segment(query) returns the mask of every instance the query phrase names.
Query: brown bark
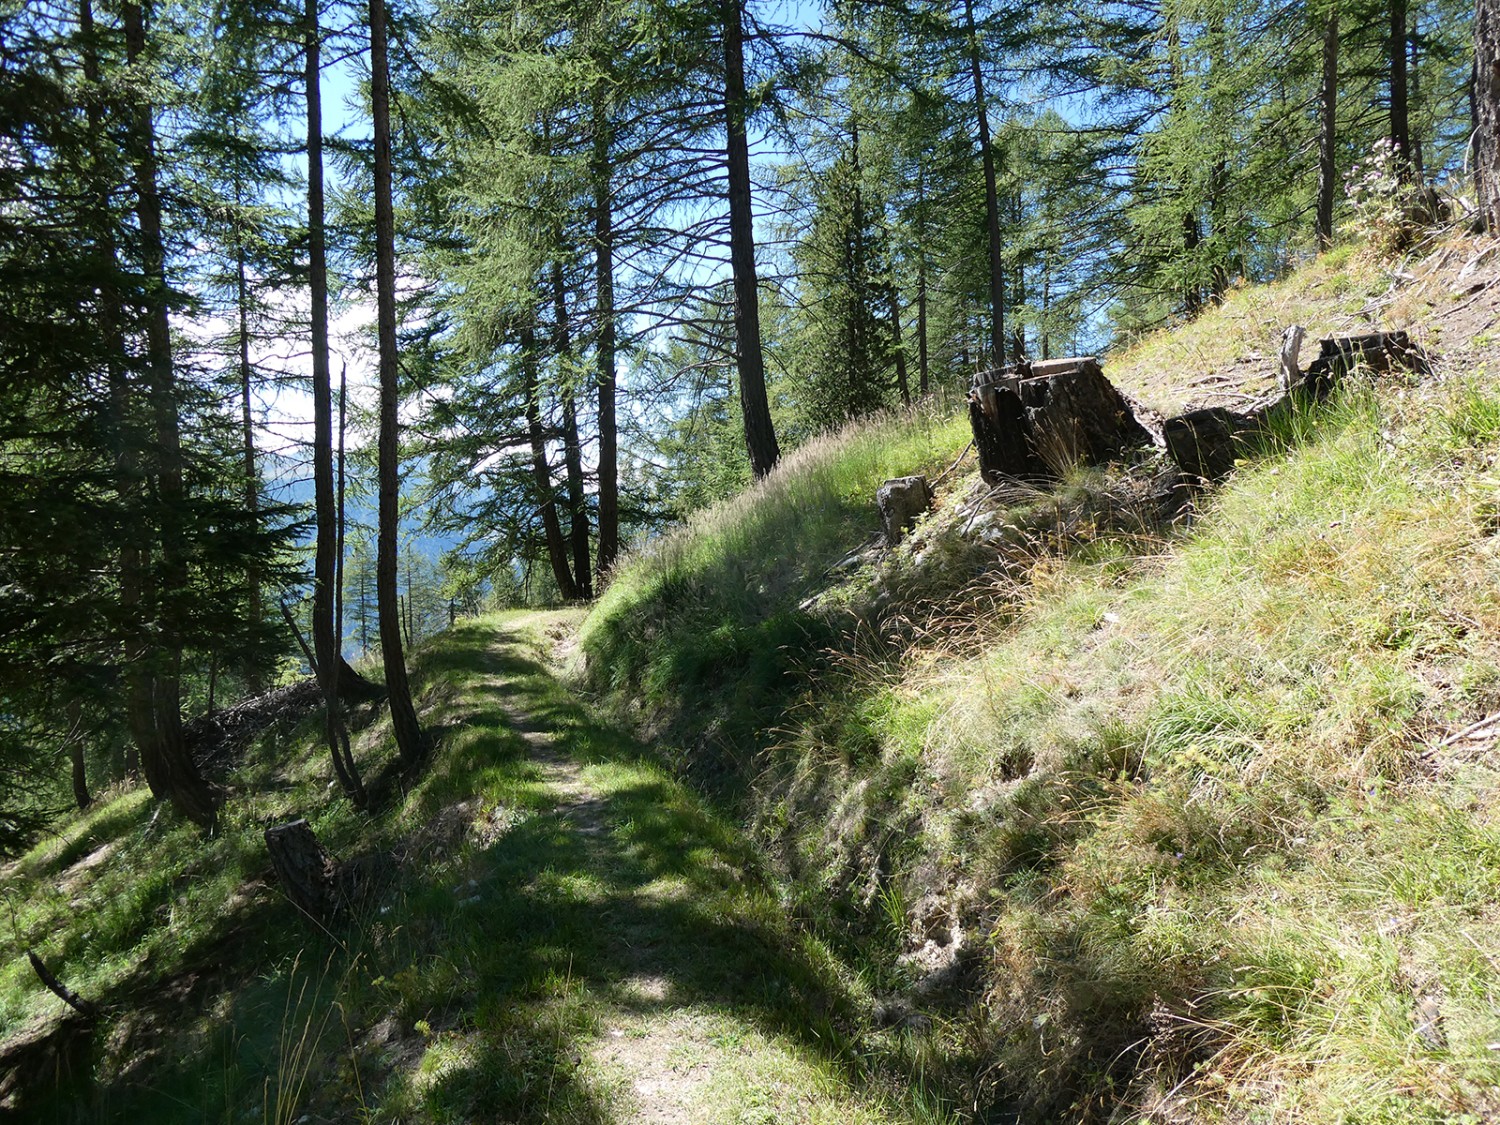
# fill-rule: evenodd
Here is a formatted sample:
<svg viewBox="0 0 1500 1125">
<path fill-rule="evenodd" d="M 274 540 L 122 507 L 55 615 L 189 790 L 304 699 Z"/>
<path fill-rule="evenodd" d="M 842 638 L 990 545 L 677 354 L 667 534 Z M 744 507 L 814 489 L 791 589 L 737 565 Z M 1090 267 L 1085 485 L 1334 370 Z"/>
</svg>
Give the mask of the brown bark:
<svg viewBox="0 0 1500 1125">
<path fill-rule="evenodd" d="M 328 317 L 328 300 L 321 109 L 321 51 L 318 0 L 306 0 L 304 11 L 305 79 L 308 179 L 308 230 L 311 309 L 312 389 L 314 412 L 314 467 L 316 530 L 312 616 L 314 668 L 324 700 L 324 735 L 334 773 L 345 795 L 357 806 L 364 807 L 368 798 L 350 749 L 338 688 L 339 639 L 335 625 L 338 554 L 338 517 L 333 468 L 332 401 Z"/>
<path fill-rule="evenodd" d="M 157 647 L 148 653 L 143 636 L 135 641 L 136 659 L 130 660 L 128 718 L 153 795 L 168 799 L 181 814 L 207 830 L 216 824 L 217 802 L 214 792 L 197 771 L 183 741 L 180 702 L 181 642 L 175 637 L 170 603 L 186 591 L 186 564 L 182 555 L 183 471 L 170 326 L 165 251 L 159 190 L 153 107 L 142 100 L 134 109 L 134 175 L 143 272 L 153 292 L 146 322 L 145 384 L 153 427 L 152 455 L 159 515 L 155 535 L 159 564 L 149 576 L 142 599 L 147 617 L 159 623 Z M 128 61 L 134 65 L 145 52 L 147 34 L 142 6 L 128 3 L 121 8 Z"/>
<path fill-rule="evenodd" d="M 374 188 L 379 365 L 378 516 L 377 599 L 380 609 L 380 637 L 392 724 L 401 760 L 410 766 L 425 755 L 425 742 L 412 702 L 402 643 L 397 591 L 398 513 L 399 493 L 398 372 L 392 160 L 385 0 L 370 0 L 371 103 L 374 146 Z"/>
<path fill-rule="evenodd" d="M 754 477 L 765 477 L 780 459 L 779 446 L 770 413 L 758 310 L 758 280 L 754 256 L 753 215 L 747 134 L 748 102 L 744 74 L 743 37 L 743 0 L 722 0 L 725 65 L 725 117 L 731 266 L 735 296 L 736 355 L 746 447 Z"/>
<path fill-rule="evenodd" d="M 336 865 L 324 851 L 306 820 L 300 819 L 266 829 L 264 837 L 277 880 L 288 897 L 303 913 L 316 922 L 326 922 L 337 914 L 341 903 L 337 892 Z"/>
<path fill-rule="evenodd" d="M 1391 0 L 1388 51 L 1390 119 L 1390 139 L 1397 152 L 1397 169 L 1404 179 L 1411 173 L 1411 144 L 1408 107 L 1408 77 L 1407 54 L 1409 37 L 1407 23 L 1407 0 Z"/>
<path fill-rule="evenodd" d="M 563 410 L 564 457 L 570 525 L 569 536 L 573 557 L 573 574 L 581 597 L 586 600 L 592 598 L 593 588 L 590 549 L 590 523 L 582 461 L 582 448 L 575 397 L 572 388 L 564 378 L 560 397 Z M 561 263 L 555 260 L 551 265 L 555 328 L 555 347 L 560 360 L 566 360 L 572 350 L 565 285 Z"/>
<path fill-rule="evenodd" d="M 81 810 L 87 809 L 93 801 L 87 785 L 85 750 L 82 728 L 82 705 L 75 701 L 68 708 L 70 729 L 65 739 L 69 754 L 71 786 L 76 806 Z"/>
<path fill-rule="evenodd" d="M 1319 105 L 1319 176 L 1316 212 L 1316 234 L 1320 250 L 1330 249 L 1333 239 L 1333 215 L 1337 185 L 1336 150 L 1336 122 L 1338 79 L 1339 11 L 1337 3 L 1331 3 L 1326 19 L 1322 55 L 1322 78 Z"/>
<path fill-rule="evenodd" d="M 1475 21 L 1474 112 L 1475 122 L 1475 170 L 1481 221 L 1491 234 L 1500 234 L 1500 0 L 1477 0 Z"/>
<path fill-rule="evenodd" d="M 981 54 L 971 0 L 965 0 L 965 21 L 974 98 L 974 105 L 985 184 L 987 241 L 989 262 L 989 292 L 991 307 L 990 351 L 992 364 L 996 367 L 1004 365 L 1006 352 L 1005 313 L 1005 295 L 997 178 L 987 111 L 987 104 L 981 65 Z"/>
<path fill-rule="evenodd" d="M 566 601 L 579 601 L 579 592 L 568 562 L 567 549 L 559 519 L 551 470 L 546 457 L 545 437 L 541 420 L 534 333 L 528 326 L 521 331 L 521 364 L 523 379 L 524 406 L 532 458 L 532 470 L 548 556 L 560 595 Z"/>
<path fill-rule="evenodd" d="M 597 573 L 602 581 L 615 562 L 619 548 L 618 465 L 616 410 L 616 318 L 614 304 L 612 198 L 610 155 L 611 131 L 602 91 L 596 87 L 593 98 L 593 142 L 592 165 L 597 337 L 596 348 L 599 440 Z"/>
<path fill-rule="evenodd" d="M 236 295 L 238 311 L 238 349 L 245 505 L 247 512 L 253 515 L 258 511 L 259 503 L 256 454 L 251 393 L 253 370 L 250 356 L 249 299 L 245 251 L 242 244 L 236 247 Z M 261 622 L 264 612 L 259 563 L 252 561 L 246 569 L 246 587 L 249 619 L 257 625 Z M 264 691 L 264 681 L 257 661 L 248 661 L 244 667 L 248 688 L 253 695 Z"/>
<path fill-rule="evenodd" d="M 927 267 L 925 255 L 926 240 L 925 219 L 925 184 L 922 170 L 919 165 L 917 186 L 917 297 L 918 394 L 925 397 L 930 390 L 929 369 L 928 313 L 928 290 Z"/>
</svg>

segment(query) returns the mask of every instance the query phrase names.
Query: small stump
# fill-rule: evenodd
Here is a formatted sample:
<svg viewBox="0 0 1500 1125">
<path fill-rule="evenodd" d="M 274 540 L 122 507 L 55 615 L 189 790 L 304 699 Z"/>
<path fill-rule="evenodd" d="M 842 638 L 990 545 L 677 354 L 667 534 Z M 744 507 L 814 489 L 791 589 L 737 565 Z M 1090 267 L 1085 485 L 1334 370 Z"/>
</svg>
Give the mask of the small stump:
<svg viewBox="0 0 1500 1125">
<path fill-rule="evenodd" d="M 891 546 L 897 545 L 918 518 L 933 506 L 933 494 L 925 476 L 917 475 L 888 480 L 877 489 L 876 499 L 886 543 Z"/>
<path fill-rule="evenodd" d="M 1184 472 L 1193 477 L 1214 480 L 1228 475 L 1247 448 L 1247 442 L 1260 432 L 1259 419 L 1253 415 L 1240 413 L 1217 407 L 1195 410 L 1167 420 L 1163 425 L 1163 436 L 1168 454 Z"/>
<path fill-rule="evenodd" d="M 339 910 L 342 901 L 337 888 L 337 865 L 324 851 L 306 820 L 300 819 L 266 829 L 264 836 L 277 878 L 290 900 L 308 916 L 319 921 L 331 919 Z"/>
</svg>

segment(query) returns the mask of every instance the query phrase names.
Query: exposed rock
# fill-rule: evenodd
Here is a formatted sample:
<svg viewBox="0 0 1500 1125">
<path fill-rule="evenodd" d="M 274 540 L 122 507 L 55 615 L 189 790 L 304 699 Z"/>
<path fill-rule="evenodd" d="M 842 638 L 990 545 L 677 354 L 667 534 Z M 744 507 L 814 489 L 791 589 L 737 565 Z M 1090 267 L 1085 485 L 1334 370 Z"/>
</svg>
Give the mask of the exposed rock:
<svg viewBox="0 0 1500 1125">
<path fill-rule="evenodd" d="M 933 494 L 925 476 L 917 475 L 888 480 L 879 487 L 876 498 L 886 543 L 893 546 L 913 527 L 917 519 L 932 508 Z"/>
</svg>

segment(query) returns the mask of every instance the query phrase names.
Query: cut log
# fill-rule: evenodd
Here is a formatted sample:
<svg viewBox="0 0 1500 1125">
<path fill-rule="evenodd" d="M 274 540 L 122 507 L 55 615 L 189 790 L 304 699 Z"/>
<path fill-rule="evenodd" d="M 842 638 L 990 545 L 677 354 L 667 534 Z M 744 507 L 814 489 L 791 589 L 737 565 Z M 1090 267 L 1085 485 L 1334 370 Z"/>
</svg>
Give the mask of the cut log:
<svg viewBox="0 0 1500 1125">
<path fill-rule="evenodd" d="M 277 878 L 289 899 L 309 917 L 319 922 L 330 920 L 338 913 L 342 904 L 337 883 L 337 865 L 324 851 L 306 820 L 300 819 L 266 829 L 265 840 Z"/>
<path fill-rule="evenodd" d="M 878 488 L 876 498 L 886 542 L 890 546 L 896 545 L 912 527 L 918 518 L 932 508 L 933 494 L 925 476 L 916 475 L 888 480 Z"/>
<path fill-rule="evenodd" d="M 1106 379 L 1096 357 L 1073 357 L 1034 364 L 1024 363 L 978 378 L 970 396 L 972 422 L 983 476 L 992 485 L 1005 477 L 1042 479 L 1055 478 L 1074 464 L 1101 464 L 1151 443 L 1151 438 L 1121 393 Z"/>
<path fill-rule="evenodd" d="M 1163 425 L 1163 434 L 1168 454 L 1186 474 L 1206 480 L 1216 480 L 1228 475 L 1237 461 L 1248 452 L 1249 443 L 1262 431 L 1257 417 L 1218 407 L 1195 410 L 1167 420 Z"/>
</svg>

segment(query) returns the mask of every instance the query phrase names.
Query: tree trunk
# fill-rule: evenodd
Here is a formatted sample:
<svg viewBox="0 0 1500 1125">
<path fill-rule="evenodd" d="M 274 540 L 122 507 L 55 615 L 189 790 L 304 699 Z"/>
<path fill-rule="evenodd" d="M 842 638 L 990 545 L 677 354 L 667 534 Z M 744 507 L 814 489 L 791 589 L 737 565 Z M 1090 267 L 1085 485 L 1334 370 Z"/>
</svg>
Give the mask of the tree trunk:
<svg viewBox="0 0 1500 1125">
<path fill-rule="evenodd" d="M 1203 303 L 1201 289 L 1197 280 L 1197 251 L 1201 243 L 1201 234 L 1197 215 L 1190 211 L 1183 216 L 1183 232 L 1184 262 L 1187 272 L 1184 284 L 1184 313 L 1189 317 L 1194 317 L 1201 311 Z"/>
<path fill-rule="evenodd" d="M 332 401 L 328 317 L 328 300 L 320 85 L 321 79 L 320 36 L 318 0 L 306 0 L 304 11 L 305 80 L 308 180 L 308 226 L 313 405 L 314 409 L 314 470 L 316 529 L 312 623 L 315 670 L 325 703 L 324 732 L 334 773 L 345 795 L 358 807 L 366 805 L 366 794 L 348 743 L 338 685 L 339 642 L 335 622 L 338 551 L 338 515 L 333 470 Z"/>
<path fill-rule="evenodd" d="M 616 415 L 616 319 L 614 303 L 612 201 L 610 154 L 611 133 L 602 89 L 596 86 L 593 96 L 593 157 L 592 164 L 597 335 L 596 347 L 599 439 L 598 501 L 598 550 L 596 572 L 602 580 L 615 563 L 619 547 L 618 464 Z"/>
<path fill-rule="evenodd" d="M 1390 139 L 1396 151 L 1398 172 L 1405 180 L 1411 173 L 1411 151 L 1408 110 L 1407 69 L 1408 33 L 1406 0 L 1391 0 L 1389 40 L 1388 45 L 1390 121 Z"/>
<path fill-rule="evenodd" d="M 758 310 L 758 280 L 754 256 L 753 213 L 747 137 L 748 99 L 745 86 L 743 48 L 743 0 L 722 0 L 724 53 L 725 57 L 725 116 L 731 265 L 735 295 L 736 356 L 747 453 L 755 478 L 764 477 L 779 461 L 780 451 L 769 409 Z"/>
<path fill-rule="evenodd" d="M 987 112 L 987 104 L 981 66 L 981 54 L 971 0 L 965 0 L 965 16 L 968 51 L 974 95 L 974 106 L 985 184 L 987 241 L 989 265 L 989 291 L 991 310 L 990 352 L 992 365 L 998 368 L 1005 363 L 1005 295 L 997 178 Z"/>
<path fill-rule="evenodd" d="M 154 292 L 146 324 L 146 385 L 153 420 L 160 565 L 145 597 L 147 619 L 157 622 L 156 652 L 140 653 L 148 670 L 139 670 L 142 661 L 132 661 L 133 697 L 131 726 L 140 749 L 142 765 L 154 795 L 169 799 L 181 814 L 205 829 L 213 829 L 218 814 L 215 793 L 199 774 L 183 740 L 180 706 L 181 643 L 173 620 L 174 602 L 184 595 L 187 581 L 181 525 L 185 499 L 170 325 L 161 203 L 158 188 L 153 108 L 142 100 L 135 109 L 135 182 L 143 272 Z M 144 15 L 140 4 L 126 4 L 122 10 L 128 62 L 134 65 L 147 47 Z"/>
<path fill-rule="evenodd" d="M 1500 0 L 1477 0 L 1475 23 L 1474 110 L 1476 123 L 1475 134 L 1475 169 L 1481 218 L 1485 227 L 1492 235 L 1500 234 Z"/>
<path fill-rule="evenodd" d="M 928 285 L 925 252 L 925 186 L 923 174 L 919 166 L 917 185 L 918 227 L 917 266 L 917 305 L 918 387 L 919 395 L 925 397 L 930 390 L 929 369 L 928 315 Z"/>
<path fill-rule="evenodd" d="M 118 494 L 128 504 L 140 494 L 140 469 L 132 423 L 132 393 L 125 365 L 127 351 L 122 329 L 123 311 L 113 276 L 119 266 L 116 244 L 109 232 L 99 240 L 98 273 L 101 280 L 100 303 L 100 330 L 110 345 L 107 375 L 110 441 Z M 91 0 L 80 0 L 79 21 L 84 75 L 90 91 L 87 113 L 89 130 L 96 155 L 107 152 L 98 90 L 100 73 Z M 131 628 L 139 632 L 144 608 L 144 559 L 134 536 L 126 535 L 119 549 L 118 564 L 121 609 Z M 147 695 L 144 643 L 127 635 L 123 647 L 126 717 L 131 718 L 136 700 Z M 131 783 L 139 780 L 139 745 L 134 723 L 130 722 L 132 738 L 123 749 L 122 773 Z M 99 175 L 95 201 L 101 229 L 107 233 L 113 224 L 109 182 Z"/>
<path fill-rule="evenodd" d="M 569 533 L 573 559 L 573 572 L 580 596 L 585 600 L 592 598 L 593 590 L 590 550 L 590 523 L 582 461 L 582 447 L 575 397 L 567 379 L 563 379 L 561 396 L 564 430 L 564 454 L 570 521 Z M 571 353 L 571 346 L 565 284 L 561 262 L 554 260 L 551 267 L 555 326 L 555 347 L 560 360 L 565 360 Z"/>
<path fill-rule="evenodd" d="M 1331 3 L 1326 20 L 1322 54 L 1322 79 L 1319 106 L 1319 176 L 1316 212 L 1316 232 L 1319 248 L 1325 251 L 1331 247 L 1333 239 L 1333 216 L 1337 185 L 1336 150 L 1336 121 L 1338 82 L 1339 15 L 1338 3 Z"/>
<path fill-rule="evenodd" d="M 889 316 L 891 325 L 897 389 L 903 406 L 909 407 L 912 401 L 907 361 L 903 339 L 899 298 L 896 286 L 893 281 L 886 286 Z"/>
<path fill-rule="evenodd" d="M 399 486 L 398 373 L 392 161 L 385 0 L 370 0 L 371 103 L 374 146 L 374 189 L 380 398 L 379 414 L 378 469 L 379 482 L 377 580 L 381 644 L 389 706 L 400 759 L 409 766 L 424 757 L 425 742 L 412 702 L 402 643 L 397 594 L 397 554 Z"/>
<path fill-rule="evenodd" d="M 338 433 L 336 457 L 336 475 L 337 479 L 336 514 L 337 519 L 334 633 L 340 653 L 340 664 L 343 665 L 342 644 L 344 633 L 344 598 L 346 519 L 346 453 L 345 448 L 347 413 L 347 362 L 341 365 L 338 407 Z"/>
<path fill-rule="evenodd" d="M 1128 402 L 1106 378 L 1094 357 L 1075 357 L 1034 364 L 1021 364 L 998 377 L 980 381 L 970 394 L 970 412 L 983 478 L 990 484 L 1008 477 L 1047 479 L 1059 477 L 1074 464 L 1102 464 L 1130 450 L 1150 444 L 1150 436 L 1140 424 Z"/>
<path fill-rule="evenodd" d="M 245 249 L 241 241 L 236 248 L 236 295 L 238 311 L 238 353 L 243 454 L 244 492 L 246 511 L 254 515 L 259 509 L 258 483 L 252 400 L 253 368 L 250 357 L 249 300 Z M 257 625 L 263 620 L 264 612 L 259 563 L 252 561 L 247 568 L 246 579 L 247 607 L 250 621 Z M 260 694 L 266 685 L 257 661 L 247 661 L 244 666 L 248 689 L 252 695 Z M 237 229 L 237 241 L 242 240 L 244 231 L 242 226 Z"/>
<path fill-rule="evenodd" d="M 68 707 L 70 728 L 66 739 L 69 755 L 72 792 L 78 810 L 86 810 L 93 801 L 87 785 L 84 738 L 82 732 L 82 706 L 75 701 Z"/>
<path fill-rule="evenodd" d="M 531 451 L 533 476 L 548 555 L 560 595 L 566 601 L 579 601 L 579 592 L 568 563 L 567 550 L 558 515 L 551 470 L 547 462 L 545 441 L 540 410 L 534 332 L 528 327 L 521 332 L 521 361 L 526 414 Z"/>
</svg>

